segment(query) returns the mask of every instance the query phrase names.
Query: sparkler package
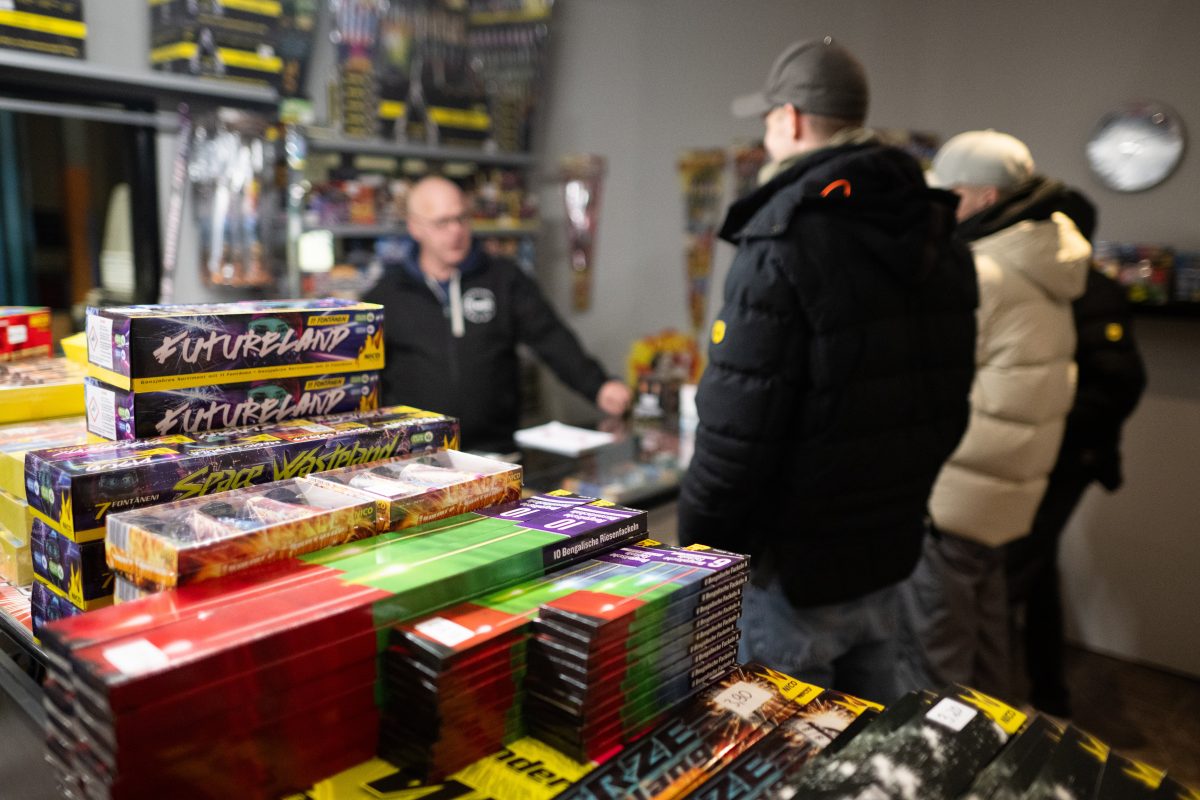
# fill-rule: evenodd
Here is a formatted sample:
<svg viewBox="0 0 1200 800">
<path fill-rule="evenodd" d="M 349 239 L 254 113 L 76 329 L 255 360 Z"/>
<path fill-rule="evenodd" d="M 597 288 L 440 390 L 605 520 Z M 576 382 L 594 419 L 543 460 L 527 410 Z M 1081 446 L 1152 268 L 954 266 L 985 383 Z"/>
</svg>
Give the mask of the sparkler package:
<svg viewBox="0 0 1200 800">
<path fill-rule="evenodd" d="M 27 454 L 25 469 L 26 492 L 35 516 L 75 542 L 102 539 L 107 514 L 256 485 L 420 451 L 457 446 L 458 422 L 453 418 L 398 405 L 367 412 L 357 412 L 186 436 L 180 435 L 128 442 L 103 443 L 35 451 Z"/>
<path fill-rule="evenodd" d="M 1062 737 L 1063 730 L 1043 716 L 1037 715 L 1026 727 L 976 779 L 964 800 L 1018 800 L 1032 784 L 1057 747 Z"/>
<path fill-rule="evenodd" d="M 237 573 L 90 613 L 46 630 L 46 645 L 56 685 L 71 687 L 80 716 L 67 729 L 81 732 L 66 741 L 65 771 L 84 776 L 112 796 L 142 796 L 204 776 L 204 790 L 224 796 L 277 796 L 371 757 L 377 745 L 376 668 L 381 629 L 500 586 L 509 585 L 645 536 L 645 514 L 587 498 L 562 494 L 536 497 L 337 547 L 260 568 L 252 577 Z M 186 727 L 165 723 L 187 718 Z"/>
<path fill-rule="evenodd" d="M 843 751 L 831 759 L 816 761 L 787 787 L 800 796 L 828 800 L 866 797 L 893 798 L 916 796 L 924 798 L 957 798 L 970 787 L 976 776 L 1000 751 L 1025 722 L 1024 714 L 976 690 L 955 686 L 941 693 L 928 709 L 924 709 L 881 737 L 872 736 L 870 726 Z"/>
<path fill-rule="evenodd" d="M 745 556 L 667 546 L 653 540 L 646 540 L 529 582 L 466 602 L 392 629 L 385 661 L 385 712 L 382 754 L 414 774 L 441 777 L 494 751 L 522 735 L 523 688 L 530 621 L 562 604 L 573 609 L 600 609 L 615 601 L 631 613 L 671 597 L 694 597 L 701 589 L 745 572 Z M 613 664 L 612 675 L 621 669 Z"/>
<path fill-rule="evenodd" d="M 52 355 L 52 340 L 50 326 L 50 310 L 46 307 L 0 306 L 0 362 L 32 357 L 48 357 Z"/>
<path fill-rule="evenodd" d="M 1097 800 L 1153 800 L 1157 789 L 1161 786 L 1164 774 L 1160 771 L 1142 763 L 1134 761 L 1116 753 L 1110 752 L 1096 796 Z"/>
<path fill-rule="evenodd" d="M 445 449 L 434 453 L 399 458 L 313 474 L 310 481 L 331 485 L 344 491 L 362 492 L 375 499 L 380 509 L 379 532 L 400 530 L 485 507 L 514 501 L 520 498 L 522 482 L 522 467 L 510 463 Z"/>
<path fill-rule="evenodd" d="M 269 378 L 314 376 L 381 369 L 384 364 L 382 337 L 383 307 L 376 304 L 334 299 L 250 301 L 217 304 L 132 306 L 109 308 L 88 308 L 86 325 L 90 374 L 113 387 L 136 392 L 197 387 Z"/>
<path fill-rule="evenodd" d="M 113 600 L 113 574 L 105 560 L 105 544 L 101 541 L 76 543 L 58 533 L 40 520 L 35 520 L 32 527 L 31 544 L 33 567 L 38 578 L 56 594 L 68 600 L 79 609 L 88 610 L 112 604 Z"/>
<path fill-rule="evenodd" d="M 1154 796 L 1156 800 L 1200 800 L 1200 792 L 1182 785 L 1169 776 L 1163 779 L 1157 792 Z"/>
<path fill-rule="evenodd" d="M 191 434 L 226 428 L 275 423 L 293 419 L 356 411 L 369 411 L 377 408 L 379 399 L 379 372 L 368 371 L 296 378 L 279 378 L 173 390 L 134 392 L 114 388 L 94 378 L 86 378 L 87 427 L 90 432 L 106 440 L 129 440 L 177 434 Z"/>
<path fill-rule="evenodd" d="M 83 416 L 77 416 L 0 426 L 0 489 L 20 500 L 26 500 L 24 473 L 25 452 L 29 451 L 84 443 L 88 437 Z"/>
<path fill-rule="evenodd" d="M 1082 800 L 1095 797 L 1109 756 L 1109 746 L 1073 725 L 1068 725 L 1057 746 L 1031 786 L 1021 797 L 1031 800 L 1042 798 L 1054 798 L 1058 800 Z"/>
<path fill-rule="evenodd" d="M 83 414 L 83 374 L 77 365 L 64 358 L 37 358 L 0 363 L 0 423 L 24 422 Z"/>
</svg>

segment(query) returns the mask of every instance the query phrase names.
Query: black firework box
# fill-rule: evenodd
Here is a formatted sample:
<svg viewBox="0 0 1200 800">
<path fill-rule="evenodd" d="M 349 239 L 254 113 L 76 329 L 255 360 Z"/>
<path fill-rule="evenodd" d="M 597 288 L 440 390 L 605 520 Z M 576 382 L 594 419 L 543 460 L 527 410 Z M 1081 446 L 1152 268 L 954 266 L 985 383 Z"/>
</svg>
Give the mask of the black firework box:
<svg viewBox="0 0 1200 800">
<path fill-rule="evenodd" d="M 768 795 L 839 738 L 851 735 L 850 728 L 861 719 L 869 719 L 880 713 L 880 707 L 832 690 L 827 690 L 805 705 L 793 716 L 765 735 L 754 745 L 738 754 L 721 754 L 726 766 L 714 764 L 712 769 L 705 770 L 689 790 L 689 796 L 698 800 L 747 800 Z"/>
<path fill-rule="evenodd" d="M 311 475 L 310 480 L 362 492 L 375 499 L 380 511 L 379 532 L 400 530 L 485 507 L 515 501 L 521 497 L 522 468 L 515 464 L 456 451 L 439 452 L 390 459 L 367 465 L 360 465 Z"/>
<path fill-rule="evenodd" d="M 256 567 L 272 561 L 288 559 L 333 545 L 366 538 L 377 534 L 377 503 L 370 497 L 302 479 L 291 479 L 207 496 L 194 497 L 149 508 L 108 515 L 105 547 L 108 563 L 125 578 L 143 589 L 163 590 Z"/>
<path fill-rule="evenodd" d="M 379 373 L 375 371 L 301 377 L 279 377 L 193 387 L 135 392 L 110 386 L 95 378 L 86 377 L 85 398 L 88 431 L 101 438 L 112 441 L 123 441 L 179 434 L 187 435 L 229 428 L 271 424 L 288 420 L 357 411 L 373 411 L 379 406 Z"/>
<path fill-rule="evenodd" d="M 450 417 L 399 405 L 366 411 L 185 436 L 180 435 L 128 442 L 110 442 L 29 451 L 25 461 L 25 490 L 34 516 L 73 541 L 84 542 L 103 538 L 108 514 L 292 478 L 419 451 L 458 447 L 458 421 Z"/>
<path fill-rule="evenodd" d="M 1045 716 L 1037 715 L 1029 723 L 978 776 L 964 800 L 1018 800 L 1032 784 L 1061 741 L 1063 730 Z"/>
<path fill-rule="evenodd" d="M 30 541 L 34 571 L 48 589 L 84 611 L 109 605 L 113 602 L 114 586 L 113 574 L 105 559 L 104 541 L 77 543 L 62 535 L 38 519 L 33 522 Z"/>
<path fill-rule="evenodd" d="M 1168 775 L 1163 779 L 1155 796 L 1155 800 L 1200 800 L 1200 791 L 1185 786 Z"/>
<path fill-rule="evenodd" d="M 111 386 L 136 392 L 198 387 L 283 377 L 303 377 L 382 369 L 384 362 L 382 331 L 384 309 L 377 304 L 331 299 L 250 301 L 191 305 L 153 305 L 87 309 L 86 332 L 90 375 Z"/>
<path fill-rule="evenodd" d="M 1022 797 L 1031 800 L 1038 798 L 1052 798 L 1056 800 L 1082 800 L 1095 797 L 1102 778 L 1110 751 L 1108 746 L 1090 734 L 1073 725 L 1068 725 L 1058 745 L 1030 787 Z"/>
<path fill-rule="evenodd" d="M 0 5 L 0 47 L 78 59 L 85 58 L 87 26 L 84 20 L 82 0 L 10 0 Z"/>
<path fill-rule="evenodd" d="M 1163 781 L 1164 772 L 1116 753 L 1110 752 L 1096 796 L 1096 800 L 1152 800 Z"/>
<path fill-rule="evenodd" d="M 283 10 L 281 0 L 150 0 L 150 63 L 153 68 L 167 71 L 256 82 L 277 86 L 282 78 L 283 60 L 275 51 Z"/>
<path fill-rule="evenodd" d="M 640 798 L 667 796 L 692 784 L 697 770 L 740 742 L 757 742 L 771 730 L 791 717 L 804 705 L 822 692 L 820 688 L 802 682 L 759 664 L 747 664 L 735 668 L 700 694 L 663 724 L 617 753 L 583 779 L 560 795 L 563 799 Z"/>
<path fill-rule="evenodd" d="M 798 775 L 790 787 L 799 795 L 816 799 L 913 796 L 925 798 L 956 798 L 969 788 L 976 776 L 1000 751 L 1025 722 L 1025 715 L 997 700 L 967 687 L 954 686 L 941 692 L 931 706 L 882 736 L 871 736 L 870 728 L 860 734 L 843 752 L 828 760 L 819 759 Z"/>
</svg>

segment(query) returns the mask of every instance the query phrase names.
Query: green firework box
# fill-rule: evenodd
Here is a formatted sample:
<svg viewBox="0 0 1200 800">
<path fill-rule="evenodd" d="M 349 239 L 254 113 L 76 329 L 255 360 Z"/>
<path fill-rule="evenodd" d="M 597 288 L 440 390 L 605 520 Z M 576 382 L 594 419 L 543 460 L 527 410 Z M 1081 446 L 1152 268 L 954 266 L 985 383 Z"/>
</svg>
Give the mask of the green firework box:
<svg viewBox="0 0 1200 800">
<path fill-rule="evenodd" d="M 30 539 L 34 572 L 47 587 L 82 610 L 88 610 L 112 604 L 114 591 L 113 574 L 105 560 L 104 543 L 100 541 L 81 543 L 74 542 L 51 528 L 40 520 L 34 520 Z"/>
<path fill-rule="evenodd" d="M 88 374 L 113 387 L 136 392 L 189 388 L 258 380 L 380 370 L 384 365 L 382 330 L 383 308 L 377 304 L 331 299 L 307 300 L 249 301 L 230 303 L 190 305 L 158 305 L 87 309 Z"/>
<path fill-rule="evenodd" d="M 26 496 L 35 516 L 68 538 L 81 542 L 103 538 L 108 514 L 280 480 L 414 452 L 457 447 L 458 423 L 451 417 L 396 405 L 369 412 L 358 412 L 187 436 L 174 436 L 130 442 L 109 442 L 28 452 L 25 465 Z"/>
</svg>

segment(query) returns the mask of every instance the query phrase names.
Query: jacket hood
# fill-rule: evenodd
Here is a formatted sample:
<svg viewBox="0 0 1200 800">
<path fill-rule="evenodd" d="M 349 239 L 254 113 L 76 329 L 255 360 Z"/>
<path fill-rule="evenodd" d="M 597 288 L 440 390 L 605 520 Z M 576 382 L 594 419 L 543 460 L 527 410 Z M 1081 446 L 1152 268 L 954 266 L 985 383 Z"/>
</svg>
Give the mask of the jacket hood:
<svg viewBox="0 0 1200 800">
<path fill-rule="evenodd" d="M 1096 226 L 1096 210 L 1094 205 L 1081 193 L 1059 182 L 1035 175 L 1000 198 L 996 203 L 962 222 L 958 228 L 958 236 L 969 242 L 988 236 L 1025 220 L 1043 221 L 1049 219 L 1054 212 L 1062 212 L 1070 218 L 1086 239 L 1091 240 Z"/>
<path fill-rule="evenodd" d="M 953 226 L 957 198 L 951 193 L 928 188 L 917 162 L 901 150 L 874 142 L 819 150 L 804 158 L 731 206 L 719 236 L 735 245 L 746 239 L 777 237 L 786 231 L 799 211 L 853 219 L 864 232 L 861 242 L 875 255 L 875 262 L 906 281 L 924 281 L 932 272 L 949 240 L 946 234 Z"/>
<path fill-rule="evenodd" d="M 1085 288 L 1091 255 L 1091 247 L 1071 219 L 1061 212 L 1055 212 L 1046 220 L 1024 220 L 972 243 L 971 247 L 976 256 L 988 256 L 1002 266 L 1020 273 L 1042 289 L 1050 297 L 1061 302 L 1069 302 L 1082 295 Z"/>
<path fill-rule="evenodd" d="M 406 234 L 377 244 L 376 252 L 385 267 L 399 266 L 403 276 L 420 285 L 425 285 L 425 277 L 419 266 L 420 244 L 410 236 Z M 473 239 L 470 251 L 458 268 L 461 275 L 466 276 L 482 270 L 485 265 L 480 243 Z"/>
</svg>

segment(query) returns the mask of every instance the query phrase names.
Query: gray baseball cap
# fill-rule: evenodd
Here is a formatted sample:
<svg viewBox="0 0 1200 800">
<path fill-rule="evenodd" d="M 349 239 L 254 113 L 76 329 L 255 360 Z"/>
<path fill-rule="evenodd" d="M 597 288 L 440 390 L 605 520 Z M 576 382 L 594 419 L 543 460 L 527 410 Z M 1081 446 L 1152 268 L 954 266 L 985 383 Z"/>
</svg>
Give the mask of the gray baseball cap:
<svg viewBox="0 0 1200 800">
<path fill-rule="evenodd" d="M 992 130 L 978 130 L 961 133 L 948 140 L 934 157 L 927 177 L 930 185 L 941 188 L 951 188 L 955 186 L 992 186 L 1004 190 L 1013 188 L 1033 176 L 1035 169 L 1034 161 L 1028 147 L 1020 140 L 1008 134 Z"/>
<path fill-rule="evenodd" d="M 869 96 L 865 71 L 861 63 L 850 52 L 827 36 L 823 39 L 815 39 L 794 43 L 784 50 L 772 66 L 763 89 L 755 93 L 739 97 L 732 102 L 732 114 L 737 117 L 760 117 L 776 106 L 790 104 L 803 112 L 850 119 L 865 119 Z"/>
</svg>

